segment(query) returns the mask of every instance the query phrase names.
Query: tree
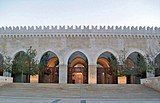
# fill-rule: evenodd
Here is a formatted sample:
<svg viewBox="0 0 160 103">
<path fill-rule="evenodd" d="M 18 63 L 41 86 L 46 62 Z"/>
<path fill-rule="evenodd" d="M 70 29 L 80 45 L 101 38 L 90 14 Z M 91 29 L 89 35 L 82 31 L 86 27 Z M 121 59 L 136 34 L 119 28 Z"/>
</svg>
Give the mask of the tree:
<svg viewBox="0 0 160 103">
<path fill-rule="evenodd" d="M 111 58 L 109 58 L 110 65 L 112 69 L 113 74 L 116 76 L 118 76 L 118 67 L 116 58 L 112 55 L 111 54 Z"/>
<path fill-rule="evenodd" d="M 117 68 L 117 76 L 125 76 L 125 72 L 126 68 L 125 66 L 126 54 L 127 53 L 125 49 L 126 48 L 122 48 L 124 49 L 119 51 L 121 52 L 119 56 L 119 62 L 120 60 L 119 65 Z"/>
<path fill-rule="evenodd" d="M 22 83 L 23 81 L 23 75 L 26 71 L 28 69 L 27 66 L 26 62 L 28 58 L 25 52 L 18 52 L 15 57 L 13 61 L 11 62 L 13 62 L 12 71 L 13 77 L 15 77 L 15 78 L 19 75 L 21 75 L 21 79 L 20 77 Z"/>
<path fill-rule="evenodd" d="M 27 82 L 31 82 L 29 81 L 30 75 L 36 75 L 38 72 L 38 62 L 35 58 L 37 54 L 36 50 L 31 48 L 33 47 L 31 45 L 29 49 L 28 48 L 26 52 L 19 52 L 13 61 L 12 72 L 14 75 L 21 75 L 21 82 L 23 82 L 23 75 L 26 75 L 26 78 Z"/>
<path fill-rule="evenodd" d="M 2 67 L 5 73 L 4 72 L 4 76 L 5 76 L 9 77 L 12 70 L 12 66 L 13 64 L 11 60 L 13 59 L 9 56 L 6 56 L 5 54 L 3 63 Z"/>
<path fill-rule="evenodd" d="M 135 65 L 137 65 L 137 70 L 136 70 L 137 72 L 136 76 L 138 76 L 144 78 L 146 77 L 146 73 L 148 70 L 148 66 L 146 61 L 145 58 L 138 54 L 137 59 L 137 61 Z"/>
<path fill-rule="evenodd" d="M 134 67 L 128 68 L 126 67 L 124 71 L 125 76 L 126 75 L 130 75 L 143 78 L 146 77 L 146 72 L 148 68 L 147 67 L 147 62 L 145 61 L 145 57 L 144 59 L 140 54 L 137 54 L 137 55 L 134 62 Z"/>
<path fill-rule="evenodd" d="M 127 53 L 125 49 L 125 47 L 122 51 L 121 49 L 121 53 L 120 58 L 121 64 L 119 68 L 118 69 L 118 75 L 122 76 L 126 76 L 129 75 L 127 76 L 131 75 L 133 76 L 146 77 L 143 75 L 147 72 L 145 71 L 149 71 L 153 70 L 153 65 L 149 65 L 151 64 L 146 62 L 147 61 L 146 58 L 145 58 L 139 54 L 137 54 L 137 55 L 134 62 L 134 67 L 129 67 L 131 68 L 126 67 L 126 53 Z"/>
<path fill-rule="evenodd" d="M 31 75 L 35 75 L 38 74 L 38 69 L 39 71 L 38 66 L 38 60 L 36 60 L 36 57 L 37 53 L 36 49 L 32 49 L 32 46 L 30 46 L 30 47 L 27 51 L 28 61 L 26 63 L 28 68 L 27 71 L 28 69 L 27 74 Z"/>
</svg>

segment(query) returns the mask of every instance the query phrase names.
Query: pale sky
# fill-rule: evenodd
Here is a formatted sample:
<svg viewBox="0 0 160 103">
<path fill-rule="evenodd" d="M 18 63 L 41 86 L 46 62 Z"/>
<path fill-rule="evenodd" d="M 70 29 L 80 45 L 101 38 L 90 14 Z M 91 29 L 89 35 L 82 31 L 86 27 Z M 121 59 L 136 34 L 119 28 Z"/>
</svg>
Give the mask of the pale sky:
<svg viewBox="0 0 160 103">
<path fill-rule="evenodd" d="M 0 0 L 0 27 L 3 26 L 37 26 L 58 25 L 99 25 L 122 26 L 126 25 L 127 26 L 156 26 L 160 27 L 160 0 Z"/>
</svg>

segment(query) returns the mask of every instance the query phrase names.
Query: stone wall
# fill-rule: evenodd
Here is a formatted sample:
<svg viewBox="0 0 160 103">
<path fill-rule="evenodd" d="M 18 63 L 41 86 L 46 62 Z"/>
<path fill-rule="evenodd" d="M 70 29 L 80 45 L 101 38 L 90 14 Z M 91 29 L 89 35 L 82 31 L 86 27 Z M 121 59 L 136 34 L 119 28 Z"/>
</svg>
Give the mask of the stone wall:
<svg viewBox="0 0 160 103">
<path fill-rule="evenodd" d="M 8 83 L 13 83 L 13 78 L 12 77 L 8 77 L 0 76 L 0 86 L 1 86 Z"/>
<path fill-rule="evenodd" d="M 39 61 L 45 52 L 50 51 L 54 52 L 57 56 L 59 60 L 60 74 L 59 83 L 67 83 L 67 70 L 68 60 L 71 55 L 76 51 L 80 51 L 85 54 L 88 60 L 89 74 L 88 73 L 89 83 L 96 83 L 96 74 L 97 60 L 101 53 L 108 51 L 113 54 L 116 58 L 119 64 L 123 61 L 121 59 L 123 55 L 122 51 L 125 47 L 126 54 L 125 55 L 126 59 L 131 53 L 136 52 L 141 53 L 145 58 L 148 53 L 152 60 L 160 53 L 160 27 L 135 27 L 117 26 L 115 27 L 111 26 L 105 27 L 107 26 L 74 26 L 58 26 L 60 27 L 54 26 L 44 26 L 20 27 L 0 27 L 0 54 L 4 53 L 14 59 L 15 54 L 20 51 L 24 51 L 31 46 L 37 50 L 37 60 Z"/>
<path fill-rule="evenodd" d="M 146 86 L 154 89 L 160 92 L 160 76 L 158 77 L 154 77 L 143 79 L 141 79 L 141 84 L 145 85 Z"/>
<path fill-rule="evenodd" d="M 126 53 L 126 58 L 133 52 L 137 52 L 143 55 L 144 56 L 150 52 L 150 49 L 153 53 L 154 57 L 156 57 L 160 52 L 160 47 L 159 42 L 160 44 L 160 38 L 158 37 L 132 37 L 121 37 L 109 35 L 109 36 L 105 35 L 105 37 L 101 36 L 91 37 L 83 37 L 79 36 L 75 37 L 74 36 L 68 37 L 63 36 L 55 37 L 43 37 L 45 36 L 37 37 L 38 36 L 32 37 L 5 37 L 0 37 L 0 52 L 1 54 L 5 52 L 6 53 L 13 58 L 14 58 L 15 54 L 20 51 L 24 51 L 31 46 L 38 51 L 37 54 L 37 59 L 40 60 L 42 56 L 45 52 L 50 51 L 54 52 L 58 57 L 61 65 L 67 65 L 70 55 L 76 51 L 80 51 L 84 53 L 89 61 L 89 65 L 94 65 L 97 63 L 97 59 L 99 55 L 106 51 L 110 52 L 115 56 L 118 61 L 120 61 L 120 57 L 122 54 L 121 49 L 122 51 L 125 47 Z M 13 35 L 17 35 L 19 34 L 15 34 Z M 41 34 L 44 35 L 46 34 Z"/>
</svg>

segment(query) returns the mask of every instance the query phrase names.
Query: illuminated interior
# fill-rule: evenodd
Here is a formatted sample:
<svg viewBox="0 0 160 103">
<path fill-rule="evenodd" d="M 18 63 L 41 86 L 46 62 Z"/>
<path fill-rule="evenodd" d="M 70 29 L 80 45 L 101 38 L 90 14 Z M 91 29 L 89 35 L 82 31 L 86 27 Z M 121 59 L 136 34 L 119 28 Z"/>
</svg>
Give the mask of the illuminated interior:
<svg viewBox="0 0 160 103">
<path fill-rule="evenodd" d="M 80 72 L 76 72 L 78 73 L 73 73 L 72 76 L 72 80 L 76 81 L 75 82 L 75 84 L 83 84 L 83 74 Z"/>
<path fill-rule="evenodd" d="M 101 66 L 105 68 L 109 68 L 110 67 L 109 64 L 108 60 L 104 58 L 98 58 L 97 63 Z"/>
<path fill-rule="evenodd" d="M 81 52 L 77 51 L 73 53 L 70 57 L 68 61 L 68 83 L 77 84 L 81 84 L 88 83 L 88 62 L 86 56 Z"/>
<path fill-rule="evenodd" d="M 32 76 L 31 74 L 30 79 L 30 83 L 38 83 L 39 77 L 38 75 L 37 75 Z"/>
<path fill-rule="evenodd" d="M 42 66 L 41 70 L 42 70 L 39 76 L 39 80 L 40 78 L 39 82 L 46 83 L 58 83 L 59 81 L 59 68 L 58 63 L 59 65 L 59 60 L 56 54 L 50 51 L 49 51 L 45 53 L 44 54 L 41 59 L 40 63 Z"/>
<path fill-rule="evenodd" d="M 111 59 L 113 61 L 114 60 L 116 64 L 116 60 L 112 53 L 108 52 L 105 52 L 103 53 L 98 57 L 97 62 L 97 83 L 100 84 L 110 84 L 117 83 L 117 79 L 115 75 L 114 77 L 114 74 L 112 70 L 112 68 L 110 63 Z"/>
<path fill-rule="evenodd" d="M 76 67 L 74 66 L 78 67 L 82 67 L 80 66 L 86 67 L 87 66 L 86 61 L 79 57 L 76 57 L 75 60 L 74 58 L 70 64 L 70 67 Z"/>
<path fill-rule="evenodd" d="M 58 58 L 56 57 L 54 57 L 50 59 L 47 63 L 47 67 L 56 67 L 57 61 L 58 63 Z"/>
</svg>

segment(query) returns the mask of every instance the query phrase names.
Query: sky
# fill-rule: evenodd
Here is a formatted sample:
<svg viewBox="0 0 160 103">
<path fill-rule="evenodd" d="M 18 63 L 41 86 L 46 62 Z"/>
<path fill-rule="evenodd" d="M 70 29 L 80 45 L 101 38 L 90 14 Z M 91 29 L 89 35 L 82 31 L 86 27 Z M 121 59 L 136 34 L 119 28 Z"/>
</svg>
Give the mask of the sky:
<svg viewBox="0 0 160 103">
<path fill-rule="evenodd" d="M 160 27 L 160 0 L 0 0 L 0 27 L 3 26 L 38 26 L 65 25 L 104 25 L 109 26 L 107 25 L 114 26 L 156 26 Z"/>
</svg>

